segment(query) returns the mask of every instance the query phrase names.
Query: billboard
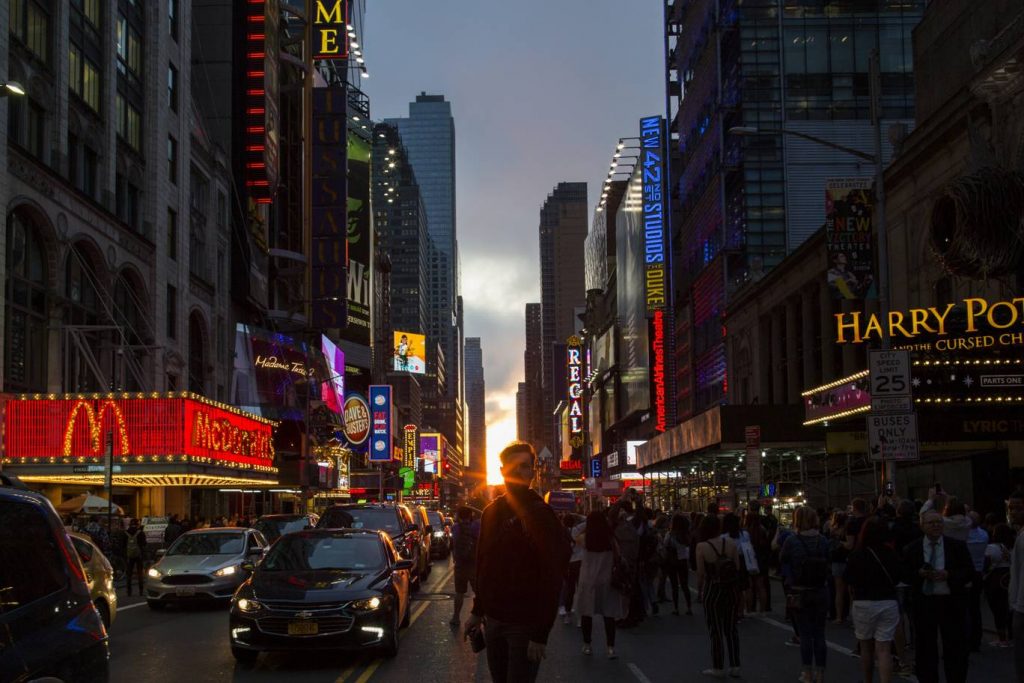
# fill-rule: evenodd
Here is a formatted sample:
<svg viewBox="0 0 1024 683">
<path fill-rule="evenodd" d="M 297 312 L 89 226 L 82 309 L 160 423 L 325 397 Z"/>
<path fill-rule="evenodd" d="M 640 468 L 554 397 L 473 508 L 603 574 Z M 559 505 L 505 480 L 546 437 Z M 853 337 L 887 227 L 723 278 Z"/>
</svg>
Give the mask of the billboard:
<svg viewBox="0 0 1024 683">
<path fill-rule="evenodd" d="M 827 279 L 833 298 L 851 300 L 877 298 L 873 273 L 873 200 L 871 188 L 872 178 L 846 178 L 826 180 L 826 239 L 829 267 Z"/>
<path fill-rule="evenodd" d="M 573 335 L 567 339 L 566 362 L 566 376 L 568 409 L 567 413 L 569 444 L 574 451 L 583 447 L 584 439 L 583 392 L 582 341 L 580 337 Z"/>
<path fill-rule="evenodd" d="M 442 441 L 440 433 L 426 433 L 420 435 L 420 459 L 423 465 L 422 471 L 426 473 L 437 474 L 439 465 L 438 464 L 442 456 Z"/>
<path fill-rule="evenodd" d="M 313 393 L 308 400 L 319 399 L 320 385 L 306 382 L 309 377 L 330 377 L 316 349 L 312 355 L 308 346 L 286 335 L 238 323 L 236 328 L 234 363 L 231 393 L 231 403 L 257 415 L 280 420 L 303 420 L 306 413 L 307 399 L 306 392 L 312 389 Z"/>
<path fill-rule="evenodd" d="M 392 389 L 390 385 L 370 385 L 369 390 L 369 396 L 371 420 L 369 458 L 369 462 L 390 462 L 393 457 L 393 449 L 391 429 L 392 417 Z"/>
<path fill-rule="evenodd" d="M 372 262 L 372 228 L 370 208 L 370 171 L 371 143 L 362 138 L 354 131 L 348 131 L 347 176 L 347 229 L 348 263 L 346 295 L 348 307 L 347 326 L 341 333 L 346 340 L 369 347 L 371 336 L 370 299 L 370 270 Z"/>
<path fill-rule="evenodd" d="M 348 57 L 348 41 L 347 29 L 349 17 L 349 5 L 347 0 L 314 0 L 312 55 L 313 60 L 332 59 L 343 59 Z"/>
<path fill-rule="evenodd" d="M 415 424 L 407 424 L 404 428 L 403 437 L 404 435 L 403 446 L 403 467 L 415 470 L 419 449 L 419 442 L 418 429 Z"/>
<path fill-rule="evenodd" d="M 616 214 L 616 273 L 619 334 L 617 354 L 621 382 L 619 418 L 624 418 L 635 412 L 647 410 L 650 405 L 650 380 L 648 323 L 645 296 L 645 266 L 643 238 L 642 166 L 638 166 L 628 183 L 625 197 Z"/>
<path fill-rule="evenodd" d="M 347 268 L 348 258 L 346 188 L 347 122 L 347 88 L 343 86 L 313 88 L 312 186 L 311 191 L 312 210 L 311 239 L 311 324 L 318 328 L 343 328 L 347 322 Z"/>
<path fill-rule="evenodd" d="M 401 331 L 394 331 L 393 336 L 393 369 L 397 372 L 407 372 L 415 374 L 424 374 L 426 370 L 426 360 L 425 335 Z"/>
<path fill-rule="evenodd" d="M 321 335 L 321 351 L 326 363 L 326 369 L 328 376 L 324 378 L 321 388 L 321 397 L 328 409 L 338 415 L 342 415 L 344 410 L 345 396 L 345 359 L 344 352 L 340 349 L 326 336 Z"/>
<path fill-rule="evenodd" d="M 667 305 L 667 265 L 665 237 L 666 206 L 664 189 L 664 119 L 659 116 L 641 118 L 640 127 L 641 152 L 638 167 L 642 169 L 642 209 L 644 232 L 644 252 L 645 272 L 644 276 L 646 308 L 649 314 Z"/>
</svg>

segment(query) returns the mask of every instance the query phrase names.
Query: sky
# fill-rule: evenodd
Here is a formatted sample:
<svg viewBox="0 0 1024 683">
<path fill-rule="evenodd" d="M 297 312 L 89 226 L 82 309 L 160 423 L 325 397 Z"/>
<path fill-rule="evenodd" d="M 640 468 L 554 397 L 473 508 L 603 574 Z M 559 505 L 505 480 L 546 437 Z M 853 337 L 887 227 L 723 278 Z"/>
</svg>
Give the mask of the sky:
<svg viewBox="0 0 1024 683">
<path fill-rule="evenodd" d="M 559 181 L 587 181 L 591 215 L 619 138 L 636 136 L 640 117 L 664 112 L 662 0 L 368 0 L 362 45 L 370 78 L 361 81 L 375 120 L 408 115 L 408 104 L 421 92 L 444 95 L 452 102 L 456 131 L 456 193 L 457 233 L 462 262 L 462 290 L 466 312 L 465 335 L 482 337 L 487 407 L 489 480 L 497 484 L 497 452 L 516 436 L 515 393 L 523 375 L 526 302 L 540 302 L 538 227 L 540 206 Z"/>
</svg>

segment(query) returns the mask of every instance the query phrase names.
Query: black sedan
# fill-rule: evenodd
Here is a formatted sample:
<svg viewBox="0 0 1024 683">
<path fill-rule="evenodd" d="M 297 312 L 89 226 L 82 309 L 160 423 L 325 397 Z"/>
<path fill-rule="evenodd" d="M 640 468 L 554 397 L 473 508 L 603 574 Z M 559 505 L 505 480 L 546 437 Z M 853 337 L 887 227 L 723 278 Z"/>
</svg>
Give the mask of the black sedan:
<svg viewBox="0 0 1024 683">
<path fill-rule="evenodd" d="M 241 585 L 232 600 L 229 631 L 232 653 L 241 664 L 252 664 L 262 651 L 378 649 L 384 656 L 393 657 L 398 653 L 399 628 L 408 624 L 410 612 L 410 571 L 412 563 L 399 557 L 386 532 L 340 529 L 313 529 L 284 535 L 274 544 L 246 582 Z"/>
</svg>

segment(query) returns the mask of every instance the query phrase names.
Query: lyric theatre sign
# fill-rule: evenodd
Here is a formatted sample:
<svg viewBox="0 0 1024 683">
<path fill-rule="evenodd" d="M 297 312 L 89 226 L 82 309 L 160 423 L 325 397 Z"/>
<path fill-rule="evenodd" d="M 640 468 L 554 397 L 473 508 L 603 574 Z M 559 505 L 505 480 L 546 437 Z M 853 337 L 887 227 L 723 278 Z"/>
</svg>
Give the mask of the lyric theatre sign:
<svg viewBox="0 0 1024 683">
<path fill-rule="evenodd" d="M 937 351 L 971 350 L 1000 346 L 1024 345 L 1024 296 L 1012 299 L 993 302 L 980 298 L 965 298 L 959 304 L 951 303 L 938 307 L 916 308 L 905 311 L 890 311 L 886 319 L 874 313 L 851 312 L 835 314 L 837 344 L 851 343 L 858 344 L 882 338 L 886 333 L 896 344 L 900 339 L 911 340 L 923 335 L 940 338 L 921 346 L 921 350 L 933 348 Z"/>
</svg>

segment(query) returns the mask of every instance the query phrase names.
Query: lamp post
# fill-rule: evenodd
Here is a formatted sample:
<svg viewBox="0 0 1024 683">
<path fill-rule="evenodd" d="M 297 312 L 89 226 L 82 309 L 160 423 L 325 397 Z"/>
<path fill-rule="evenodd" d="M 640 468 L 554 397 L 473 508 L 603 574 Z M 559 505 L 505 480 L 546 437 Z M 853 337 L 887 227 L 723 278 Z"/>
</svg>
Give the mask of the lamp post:
<svg viewBox="0 0 1024 683">
<path fill-rule="evenodd" d="M 871 154 L 812 135 L 783 128 L 771 129 L 745 126 L 731 127 L 728 132 L 737 135 L 787 135 L 799 138 L 842 152 L 873 164 L 875 177 L 876 215 L 876 247 L 878 254 L 879 311 L 881 320 L 888 320 L 889 306 L 889 268 L 886 223 L 886 201 L 882 147 L 881 118 L 881 95 L 879 54 L 877 48 L 871 51 L 869 62 L 871 117 L 873 131 L 874 153 Z M 884 462 L 886 481 L 894 481 L 895 461 Z M 887 326 L 883 325 L 881 344 L 882 349 L 889 349 L 891 342 Z"/>
<path fill-rule="evenodd" d="M 0 98 L 10 95 L 19 96 L 24 96 L 26 92 L 23 86 L 18 81 L 9 81 L 4 83 L 0 83 Z"/>
</svg>

